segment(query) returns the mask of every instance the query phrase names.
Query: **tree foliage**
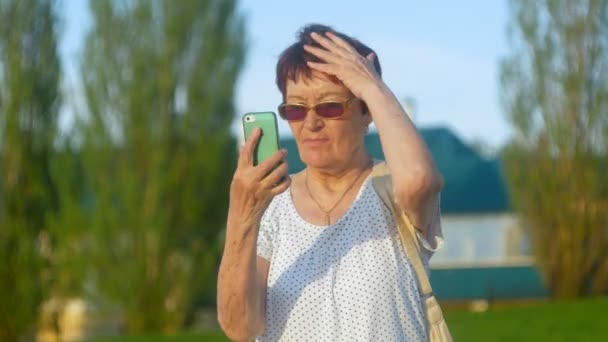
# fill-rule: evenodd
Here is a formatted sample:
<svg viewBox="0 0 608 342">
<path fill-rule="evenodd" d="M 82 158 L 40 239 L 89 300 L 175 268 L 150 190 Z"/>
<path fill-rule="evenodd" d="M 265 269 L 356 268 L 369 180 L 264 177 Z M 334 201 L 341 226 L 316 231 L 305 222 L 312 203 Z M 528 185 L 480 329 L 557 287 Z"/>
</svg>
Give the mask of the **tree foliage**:
<svg viewBox="0 0 608 342">
<path fill-rule="evenodd" d="M 53 145 L 56 133 L 58 112 L 60 101 L 59 83 L 61 70 L 57 54 L 56 21 L 52 0 L 0 0 L 0 261 L 0 341 L 13 341 L 35 327 L 39 305 L 46 293 L 45 278 L 47 266 L 46 252 L 50 243 L 47 218 L 56 212 L 56 187 L 52 179 L 51 162 L 54 154 Z"/>
<path fill-rule="evenodd" d="M 119 305 L 124 313 L 129 331 L 173 331 L 181 327 L 189 311 L 197 301 L 214 299 L 216 268 L 219 256 L 219 234 L 224 227 L 229 181 L 235 165 L 235 142 L 229 130 L 234 115 L 233 98 L 236 81 L 242 66 L 245 50 L 243 17 L 238 13 L 235 1 L 223 0 L 143 1 L 90 1 L 94 25 L 86 38 L 81 70 L 86 100 L 86 113 L 80 117 L 79 128 L 82 138 L 82 163 L 85 177 L 88 224 L 92 232 L 85 249 L 93 270 L 89 275 L 95 285 L 90 291 L 103 301 Z"/>
<path fill-rule="evenodd" d="M 513 199 L 529 231 L 536 255 L 551 293 L 557 297 L 573 297 L 594 294 L 605 294 L 608 290 L 608 178 L 608 60 L 608 0 L 539 0 L 531 1 L 519 0 L 510 2 L 511 20 L 509 30 L 513 52 L 502 61 L 501 76 L 505 109 L 514 129 L 514 139 L 505 152 L 507 171 Z"/>
</svg>

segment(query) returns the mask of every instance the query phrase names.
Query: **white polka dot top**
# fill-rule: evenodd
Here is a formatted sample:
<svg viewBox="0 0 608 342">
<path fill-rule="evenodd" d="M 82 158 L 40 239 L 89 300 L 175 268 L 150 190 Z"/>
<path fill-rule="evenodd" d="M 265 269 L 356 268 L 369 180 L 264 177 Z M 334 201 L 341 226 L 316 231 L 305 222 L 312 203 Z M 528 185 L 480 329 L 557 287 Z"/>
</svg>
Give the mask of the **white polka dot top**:
<svg viewBox="0 0 608 342">
<path fill-rule="evenodd" d="M 367 177 L 349 210 L 335 223 L 326 227 L 317 226 L 305 221 L 296 211 L 289 190 L 275 197 L 263 216 L 258 237 L 257 254 L 270 262 L 267 286 L 266 317 L 266 328 L 264 334 L 258 337 L 256 341 L 426 341 L 425 318 L 414 269 L 408 260 L 402 248 L 394 218 L 374 190 L 371 177 Z M 424 240 L 422 245 L 429 249 L 429 244 Z"/>
</svg>

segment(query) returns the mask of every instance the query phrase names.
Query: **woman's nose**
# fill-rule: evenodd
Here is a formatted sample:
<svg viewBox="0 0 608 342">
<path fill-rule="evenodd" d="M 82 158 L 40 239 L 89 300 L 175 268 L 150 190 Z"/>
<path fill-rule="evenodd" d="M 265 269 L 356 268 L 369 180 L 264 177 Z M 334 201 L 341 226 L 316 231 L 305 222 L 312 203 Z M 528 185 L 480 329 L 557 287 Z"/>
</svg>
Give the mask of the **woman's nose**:
<svg viewBox="0 0 608 342">
<path fill-rule="evenodd" d="M 304 126 L 308 129 L 312 131 L 317 131 L 323 127 L 323 120 L 316 113 L 314 109 L 315 108 L 310 108 L 308 111 L 306 116 L 304 120 Z"/>
</svg>

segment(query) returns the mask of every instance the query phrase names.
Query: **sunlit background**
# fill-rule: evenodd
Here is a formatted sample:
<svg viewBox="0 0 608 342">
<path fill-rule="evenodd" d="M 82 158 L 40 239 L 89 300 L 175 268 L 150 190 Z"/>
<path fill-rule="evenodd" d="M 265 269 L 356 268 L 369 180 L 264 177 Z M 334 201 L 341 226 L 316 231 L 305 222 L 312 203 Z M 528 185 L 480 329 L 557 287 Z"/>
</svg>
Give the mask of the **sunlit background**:
<svg viewBox="0 0 608 342">
<path fill-rule="evenodd" d="M 297 31 L 307 23 L 327 24 L 366 43 L 378 53 L 385 81 L 416 123 L 447 183 L 441 197 L 445 244 L 431 260 L 431 279 L 456 340 L 602 340 L 600 322 L 608 305 L 608 4 L 605 0 L 548 1 L 305 1 L 194 1 L 0 0 L 0 329 L 0 340 L 70 341 L 75 340 L 225 340 L 215 320 L 216 273 L 222 249 L 229 186 L 242 134 L 240 119 L 245 112 L 276 110 L 282 99 L 275 85 L 275 65 L 280 52 L 295 41 Z M 291 173 L 303 168 L 286 122 L 280 121 L 281 144 L 290 150 L 289 162 Z M 384 157 L 373 127 L 365 141 L 373 157 Z"/>
</svg>

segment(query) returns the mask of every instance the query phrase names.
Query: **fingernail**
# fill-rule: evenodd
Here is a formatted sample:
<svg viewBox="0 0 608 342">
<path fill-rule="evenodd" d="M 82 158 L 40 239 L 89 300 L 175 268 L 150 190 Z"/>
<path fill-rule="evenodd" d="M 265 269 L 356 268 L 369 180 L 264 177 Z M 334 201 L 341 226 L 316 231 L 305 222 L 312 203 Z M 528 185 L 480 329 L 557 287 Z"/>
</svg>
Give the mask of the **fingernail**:
<svg viewBox="0 0 608 342">
<path fill-rule="evenodd" d="M 286 156 L 288 154 L 288 150 L 287 149 L 283 149 L 281 150 L 284 156 Z"/>
</svg>

